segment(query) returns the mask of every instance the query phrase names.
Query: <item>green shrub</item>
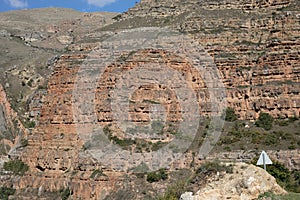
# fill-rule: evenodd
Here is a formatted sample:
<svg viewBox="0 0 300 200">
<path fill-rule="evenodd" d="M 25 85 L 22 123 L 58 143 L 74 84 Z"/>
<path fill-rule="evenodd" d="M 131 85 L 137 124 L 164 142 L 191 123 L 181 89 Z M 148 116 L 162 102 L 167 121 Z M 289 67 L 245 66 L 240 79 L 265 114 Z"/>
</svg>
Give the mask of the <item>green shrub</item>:
<svg viewBox="0 0 300 200">
<path fill-rule="evenodd" d="M 186 188 L 187 184 L 186 181 L 182 180 L 178 180 L 180 181 L 175 181 L 177 182 L 167 188 L 166 193 L 161 196 L 158 197 L 157 200 L 176 200 L 180 199 L 180 197 L 185 191 L 186 193 Z"/>
<path fill-rule="evenodd" d="M 228 146 L 227 146 L 223 148 L 225 151 L 231 151 L 231 148 Z"/>
<path fill-rule="evenodd" d="M 97 170 L 94 170 L 90 177 L 91 178 L 93 179 L 98 177 L 101 176 L 106 176 L 103 172 L 103 171 L 99 169 L 95 169 Z"/>
<path fill-rule="evenodd" d="M 288 145 L 288 149 L 291 150 L 295 150 L 296 148 L 297 147 L 293 144 L 292 143 L 289 147 Z"/>
<path fill-rule="evenodd" d="M 103 132 L 108 136 L 109 140 L 113 141 L 114 143 L 118 145 L 122 148 L 126 149 L 127 148 L 136 142 L 134 141 L 136 140 L 133 140 L 129 138 L 120 139 L 116 136 L 113 136 L 112 134 L 111 125 L 108 125 L 103 128 Z"/>
<path fill-rule="evenodd" d="M 165 169 L 161 169 L 157 172 L 151 172 L 147 173 L 147 181 L 151 183 L 153 182 L 157 182 L 161 180 L 166 180 L 168 177 L 167 173 Z"/>
<path fill-rule="evenodd" d="M 27 83 L 28 86 L 31 87 L 32 87 L 33 80 L 31 78 Z"/>
<path fill-rule="evenodd" d="M 21 147 L 25 147 L 28 146 L 28 140 L 23 138 L 22 140 L 21 138 Z"/>
<path fill-rule="evenodd" d="M 82 150 L 85 151 L 91 148 L 92 146 L 91 142 L 87 141 L 89 142 L 84 143 L 82 147 Z"/>
<path fill-rule="evenodd" d="M 235 121 L 238 119 L 236 113 L 235 115 L 235 110 L 232 108 L 228 107 L 225 112 L 226 115 L 225 118 L 226 121 L 232 121 L 230 122 Z"/>
<path fill-rule="evenodd" d="M 12 188 L 2 187 L 0 187 L 0 199 L 2 200 L 6 200 L 10 199 L 8 198 L 9 196 L 14 194 L 16 190 Z"/>
<path fill-rule="evenodd" d="M 276 124 L 278 124 L 280 126 L 288 126 L 289 125 L 289 121 L 285 120 L 276 120 Z"/>
<path fill-rule="evenodd" d="M 277 139 L 276 135 L 268 134 L 265 136 L 264 143 L 265 145 L 269 146 L 273 146 L 279 143 L 280 142 L 278 138 Z"/>
<path fill-rule="evenodd" d="M 24 123 L 25 128 L 34 128 L 36 125 L 34 121 L 30 121 L 30 119 L 29 119 L 25 122 Z"/>
<path fill-rule="evenodd" d="M 293 117 L 289 117 L 288 120 L 291 124 L 292 123 L 298 120 L 299 120 L 299 118 L 295 116 Z"/>
<path fill-rule="evenodd" d="M 291 171 L 288 169 L 282 164 L 276 161 L 271 165 L 268 165 L 267 168 L 267 172 L 275 178 L 277 183 L 286 190 L 290 192 L 300 193 L 300 171 L 296 170 L 293 170 Z M 256 164 L 258 157 L 257 157 L 253 159 L 252 164 Z"/>
<path fill-rule="evenodd" d="M 207 162 L 202 165 L 198 168 L 196 172 L 197 174 L 211 172 L 219 172 L 223 171 L 227 173 L 232 173 L 233 171 L 233 166 L 231 165 L 227 166 L 222 164 L 218 161 L 214 161 L 212 162 Z"/>
<path fill-rule="evenodd" d="M 47 89 L 47 85 L 38 85 L 38 89 L 41 90 Z"/>
<path fill-rule="evenodd" d="M 152 147 L 150 147 L 152 151 L 157 151 L 165 145 L 163 142 L 159 141 L 158 142 L 152 143 L 153 142 L 149 143 L 151 146 Z"/>
<path fill-rule="evenodd" d="M 123 15 L 120 14 L 116 15 L 116 16 L 111 19 L 113 19 L 117 21 L 121 19 L 123 17 L 121 16 Z"/>
<path fill-rule="evenodd" d="M 270 130 L 272 128 L 273 122 L 273 118 L 270 114 L 262 112 L 261 112 L 258 119 L 255 123 L 256 126 L 264 128 L 266 130 Z"/>
<path fill-rule="evenodd" d="M 21 175 L 21 176 L 25 174 L 25 172 L 27 172 L 29 168 L 28 165 L 23 162 L 19 160 L 11 160 L 9 161 L 4 163 L 4 170 L 13 172 L 14 175 Z"/>
<path fill-rule="evenodd" d="M 280 163 L 275 161 L 272 165 L 268 165 L 267 170 L 271 175 L 275 177 L 278 182 L 281 183 L 287 181 L 290 177 L 290 172 L 284 165 Z"/>
<path fill-rule="evenodd" d="M 72 191 L 68 188 L 62 188 L 62 190 L 61 188 L 59 192 L 62 200 L 67 200 L 68 199 L 71 194 L 72 196 Z"/>
<path fill-rule="evenodd" d="M 299 200 L 300 198 L 300 194 L 298 193 L 290 193 L 283 195 L 276 195 L 271 192 L 266 192 L 266 193 L 259 195 L 258 199 L 256 200 L 264 200 L 268 199 L 275 200 Z"/>
</svg>

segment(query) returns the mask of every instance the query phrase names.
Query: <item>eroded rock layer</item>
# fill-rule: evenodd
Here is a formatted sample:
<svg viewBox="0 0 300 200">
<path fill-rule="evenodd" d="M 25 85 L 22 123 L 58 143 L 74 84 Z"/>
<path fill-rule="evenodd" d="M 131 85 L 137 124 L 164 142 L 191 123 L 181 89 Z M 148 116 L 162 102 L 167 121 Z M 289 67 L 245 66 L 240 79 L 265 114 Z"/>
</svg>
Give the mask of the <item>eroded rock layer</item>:
<svg viewBox="0 0 300 200">
<path fill-rule="evenodd" d="M 34 129 L 28 140 L 28 146 L 21 156 L 22 160 L 29 165 L 30 171 L 25 176 L 14 182 L 15 188 L 22 189 L 28 187 L 37 188 L 42 191 L 56 191 L 68 187 L 72 190 L 75 198 L 90 199 L 102 199 L 122 183 L 125 173 L 112 169 L 106 169 L 100 161 L 95 159 L 85 151 L 88 147 L 84 140 L 88 136 L 78 135 L 78 128 L 89 133 L 94 127 L 87 124 L 96 113 L 96 123 L 103 128 L 115 122 L 112 110 L 109 105 L 111 101 L 110 96 L 118 81 L 123 72 L 139 66 L 144 63 L 161 59 L 166 60 L 170 67 L 176 68 L 191 82 L 191 86 L 197 93 L 200 115 L 210 115 L 210 106 L 205 104 L 209 99 L 206 89 L 206 84 L 202 79 L 201 74 L 193 73 L 192 65 L 176 55 L 167 55 L 164 51 L 158 50 L 131 52 L 106 68 L 106 72 L 99 79 L 95 92 L 93 113 L 81 113 L 76 119 L 74 94 L 75 86 L 80 68 L 85 65 L 85 61 L 89 54 L 100 42 L 123 29 L 145 26 L 165 26 L 169 28 L 176 29 L 194 38 L 212 56 L 221 76 L 225 87 L 228 106 L 234 108 L 240 119 L 249 120 L 257 119 L 260 112 L 267 112 L 276 117 L 300 117 L 300 77 L 299 2 L 290 0 L 265 1 L 260 3 L 249 1 L 199 1 L 150 1 L 143 1 L 134 8 L 119 17 L 118 21 L 98 30 L 76 42 L 68 36 L 64 35 L 57 38 L 61 45 L 70 44 L 67 48 L 68 53 L 59 57 L 53 65 L 53 72 L 48 82 L 48 87 L 42 106 L 31 104 L 38 116 L 39 120 L 38 126 Z M 143 86 L 133 93 L 130 100 L 130 120 L 135 123 L 146 124 L 151 120 L 149 114 L 153 105 L 160 104 L 170 113 L 167 117 L 168 121 L 175 124 L 182 119 L 180 106 L 173 91 L 162 86 L 153 84 Z M 114 132 L 110 136 L 119 142 L 126 137 L 122 132 L 115 127 L 111 127 Z M 189 167 L 192 159 L 188 154 L 177 166 L 172 168 Z M 298 150 L 293 155 L 293 159 L 298 162 Z M 49 31 L 55 33 L 57 27 L 49 27 Z M 35 38 L 31 36 L 27 40 L 34 43 Z M 91 103 L 89 98 L 85 100 L 87 104 Z M 161 139 L 169 140 L 172 136 Z"/>
</svg>

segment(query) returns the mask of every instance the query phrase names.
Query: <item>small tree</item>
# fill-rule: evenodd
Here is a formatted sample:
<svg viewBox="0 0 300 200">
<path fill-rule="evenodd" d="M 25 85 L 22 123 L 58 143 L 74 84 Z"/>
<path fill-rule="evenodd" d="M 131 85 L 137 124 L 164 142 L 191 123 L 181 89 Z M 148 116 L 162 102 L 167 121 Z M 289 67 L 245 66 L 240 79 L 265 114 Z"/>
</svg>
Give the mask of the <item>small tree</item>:
<svg viewBox="0 0 300 200">
<path fill-rule="evenodd" d="M 61 188 L 59 192 L 60 192 L 61 199 L 63 200 L 67 200 L 70 196 L 71 194 L 72 196 L 72 191 L 68 188 L 62 188 L 62 190 Z"/>
<path fill-rule="evenodd" d="M 151 183 L 154 182 L 156 182 L 160 180 L 166 180 L 168 177 L 168 175 L 165 169 L 161 169 L 157 172 L 149 172 L 147 175 L 147 181 Z"/>
<path fill-rule="evenodd" d="M 10 195 L 13 195 L 14 194 L 16 190 L 12 188 L 2 187 L 0 187 L 0 199 L 3 200 L 8 200 Z"/>
<path fill-rule="evenodd" d="M 21 176 L 25 174 L 25 172 L 27 172 L 29 168 L 29 166 L 20 160 L 11 160 L 9 161 L 4 163 L 4 167 L 3 165 L 4 170 L 13 172 L 14 175 L 21 175 Z"/>
<path fill-rule="evenodd" d="M 273 120 L 273 118 L 270 114 L 262 112 L 261 112 L 258 119 L 255 123 L 256 126 L 264 128 L 266 130 L 270 130 L 272 127 L 274 118 Z"/>
<path fill-rule="evenodd" d="M 235 115 L 235 110 L 232 108 L 228 107 L 225 112 L 226 115 L 225 118 L 226 121 L 232 121 L 230 122 L 235 121 L 238 119 L 236 113 Z"/>
</svg>

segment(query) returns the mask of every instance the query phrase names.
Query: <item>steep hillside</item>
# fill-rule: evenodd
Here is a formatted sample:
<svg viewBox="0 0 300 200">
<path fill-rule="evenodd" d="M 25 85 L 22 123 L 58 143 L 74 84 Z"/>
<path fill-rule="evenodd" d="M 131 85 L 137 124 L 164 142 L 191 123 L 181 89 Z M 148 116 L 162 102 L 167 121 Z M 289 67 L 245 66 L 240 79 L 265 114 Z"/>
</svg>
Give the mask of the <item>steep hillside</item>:
<svg viewBox="0 0 300 200">
<path fill-rule="evenodd" d="M 119 17 L 119 22 L 105 27 L 105 30 L 114 29 L 131 28 L 143 26 L 165 26 L 190 35 L 205 47 L 214 60 L 223 77 L 223 81 L 227 89 L 227 99 L 229 107 L 233 107 L 242 119 L 256 119 L 260 111 L 271 113 L 275 117 L 283 116 L 287 117 L 299 116 L 299 29 L 299 1 L 289 0 L 267 1 L 169 1 L 149 1 L 145 0 Z"/>
<path fill-rule="evenodd" d="M 35 93 L 39 89 L 45 89 L 47 86 L 47 82 L 53 70 L 53 63 L 55 63 L 61 54 L 67 51 L 68 46 L 78 42 L 85 38 L 93 37 L 94 30 L 109 23 L 113 22 L 112 18 L 117 13 L 82 13 L 71 9 L 53 8 L 47 8 L 43 9 L 34 9 L 29 11 L 25 10 L 15 11 L 0 13 L 0 54 L 1 58 L 0 63 L 0 82 L 5 89 L 11 101 L 12 106 L 22 119 L 26 121 L 28 117 L 28 104 L 32 99 Z"/>
<path fill-rule="evenodd" d="M 185 180 L 194 176 L 205 161 L 219 159 L 227 162 L 252 161 L 262 149 L 267 149 L 273 159 L 284 163 L 291 170 L 300 170 L 300 94 L 300 3 L 296 0 L 253 1 L 249 0 L 219 1 L 143 0 L 124 14 L 106 13 L 81 13 L 76 11 L 56 8 L 0 13 L 1 80 L 0 119 L 0 137 L 5 161 L 14 163 L 3 168 L 0 185 L 17 189 L 14 197 L 56 199 L 72 195 L 71 199 L 152 199 L 167 191 L 173 183 L 183 184 L 182 189 L 187 189 Z M 216 99 L 226 99 L 227 104 L 224 108 L 231 116 L 225 123 L 220 119 L 212 120 L 214 112 L 221 115 L 214 101 L 210 99 L 211 89 L 220 86 L 221 90 Z M 198 116 L 204 116 L 193 138 L 185 137 L 188 131 L 193 128 L 192 122 L 187 124 L 186 133 L 180 130 L 187 108 Z M 206 141 L 210 142 L 209 133 L 213 129 L 222 134 L 214 150 L 214 154 L 199 158 L 199 148 Z M 171 146 L 173 154 L 169 157 L 163 154 L 159 155 L 160 150 L 179 138 L 192 143 L 187 146 L 183 142 L 184 150 Z M 153 128 L 155 133 L 146 136 L 141 130 L 118 125 L 125 112 L 125 122 Z M 128 105 L 116 111 L 118 103 L 114 98 L 120 99 L 139 84 L 139 80 L 148 80 L 130 94 Z M 191 38 L 184 41 L 197 50 L 193 51 L 180 45 L 173 37 L 181 35 Z M 182 76 L 193 93 L 190 97 L 184 89 L 181 95 L 176 94 L 181 86 Z M 166 169 L 149 172 L 149 163 L 153 166 L 168 162 Z M 134 45 L 137 39 L 147 48 L 125 49 Z M 252 188 L 250 184 L 233 195 L 240 196 Z M 175 53 L 159 47 L 178 45 Z M 129 79 L 130 71 L 139 72 L 138 76 Z M 165 30 L 173 30 L 170 37 L 165 37 Z M 184 152 L 180 159 L 175 159 L 178 151 Z M 201 66 L 202 74 L 195 70 L 195 65 Z M 223 179 L 212 185 L 217 188 L 222 183 Z M 266 191 L 257 190 L 254 198 Z M 259 118 L 263 112 L 269 121 Z M 216 78 L 210 83 L 207 74 Z M 192 59 L 194 54 L 199 54 L 201 58 Z M 166 125 L 160 121 L 163 116 L 167 121 Z M 157 45 L 155 37 L 163 38 Z M 192 108 L 181 106 L 184 101 Z M 145 66 L 150 71 L 138 71 Z M 193 192 L 202 188 L 196 184 Z M 262 120 L 260 128 L 255 121 Z M 23 170 L 16 172 L 14 165 Z M 153 110 L 158 111 L 156 115 L 151 115 Z M 26 139 L 22 146 L 20 138 Z M 231 194 L 227 190 L 223 197 Z M 172 75 L 175 70 L 180 76 Z M 229 169 L 220 167 L 222 172 Z M 215 192 L 206 188 L 207 193 Z M 165 110 L 168 115 L 160 115 Z M 189 53 L 185 58 L 182 52 Z M 163 70 L 162 65 L 171 71 Z M 213 69 L 218 72 L 209 74 Z M 233 175 L 224 175 L 226 179 Z M 8 153 L 11 148 L 16 151 Z M 163 76 L 167 71 L 169 76 Z"/>
</svg>

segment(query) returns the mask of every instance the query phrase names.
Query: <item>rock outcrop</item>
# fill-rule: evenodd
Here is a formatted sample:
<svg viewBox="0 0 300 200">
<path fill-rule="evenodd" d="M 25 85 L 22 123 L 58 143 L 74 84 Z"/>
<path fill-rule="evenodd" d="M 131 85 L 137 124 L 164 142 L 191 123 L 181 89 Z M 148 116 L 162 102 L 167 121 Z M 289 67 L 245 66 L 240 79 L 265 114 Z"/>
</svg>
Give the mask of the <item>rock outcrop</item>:
<svg viewBox="0 0 300 200">
<path fill-rule="evenodd" d="M 12 156 L 15 155 L 18 148 L 22 147 L 22 140 L 23 142 L 27 139 L 28 131 L 23 125 L 20 121 L 16 112 L 12 109 L 9 101 L 3 88 L 1 84 L 0 85 L 0 155 L 1 157 L 8 154 Z"/>
<path fill-rule="evenodd" d="M 204 199 L 211 200 L 223 200 L 227 199 L 240 200 L 249 200 L 256 199 L 261 194 L 271 191 L 275 194 L 286 194 L 286 191 L 279 186 L 276 182 L 275 178 L 270 175 L 264 170 L 260 168 L 250 165 L 243 163 L 235 163 L 233 170 L 233 174 L 227 174 L 223 175 L 217 174 L 213 179 L 213 181 L 210 181 L 203 187 L 194 195 L 190 192 L 185 193 L 181 196 L 181 200 L 200 200 Z"/>
<path fill-rule="evenodd" d="M 74 118 L 74 89 L 80 67 L 84 66 L 86 59 L 95 48 L 99 48 L 101 42 L 125 29 L 147 26 L 162 26 L 182 32 L 193 38 L 213 57 L 226 89 L 228 106 L 234 108 L 240 119 L 256 120 L 260 112 L 267 112 L 276 117 L 300 117 L 300 64 L 299 49 L 300 45 L 299 2 L 295 0 L 250 1 L 175 1 L 167 0 L 161 1 L 145 0 L 129 11 L 115 18 L 118 22 L 112 23 L 114 14 L 105 15 L 94 13 L 72 13 L 66 21 L 58 17 L 54 22 L 44 25 L 39 24 L 34 32 L 20 31 L 18 26 L 14 29 L 9 28 L 11 13 L 6 13 L 0 23 L 4 28 L 0 32 L 0 39 L 7 44 L 17 44 L 19 51 L 29 52 L 33 56 L 36 49 L 44 59 L 37 59 L 34 65 L 22 66 L 19 62 L 26 62 L 32 58 L 22 54 L 18 62 L 8 60 L 4 62 L 5 75 L 1 80 L 9 91 L 23 91 L 14 95 L 21 102 L 28 101 L 30 110 L 26 115 L 39 121 L 28 138 L 28 146 L 21 154 L 20 158 L 31 168 L 25 176 L 16 178 L 7 177 L 6 185 L 12 185 L 20 191 L 28 187 L 33 188 L 42 196 L 43 191 L 58 191 L 62 188 L 71 188 L 74 199 L 104 199 L 112 191 L 121 186 L 126 176 L 126 172 L 104 167 L 104 163 L 93 158 L 87 151 L 89 147 L 85 142 L 83 137 L 78 135 L 78 125 L 87 133 L 94 128 L 85 124 L 91 116 L 86 113 L 80 113 L 82 122 Z M 107 68 L 97 82 L 94 113 L 97 117 L 96 124 L 105 127 L 112 124 L 109 137 L 122 142 L 129 140 L 114 125 L 113 113 L 110 107 L 111 93 L 122 73 L 146 63 L 157 62 L 167 63 L 170 68 L 177 70 L 190 79 L 192 88 L 198 91 L 197 95 L 199 105 L 205 108 L 201 114 L 209 116 L 210 108 L 206 103 L 208 98 L 205 83 L 200 76 L 193 77 L 194 72 L 190 63 L 183 58 L 168 53 L 162 50 L 145 50 L 127 52 Z M 252 166 L 238 164 L 235 169 L 241 173 L 226 176 L 201 190 L 199 198 L 204 199 L 219 193 L 220 198 L 227 197 L 248 199 L 268 190 L 284 193 L 265 172 Z M 169 121 L 175 124 L 181 120 L 180 107 L 172 90 L 157 85 L 141 86 L 132 96 L 130 107 L 131 122 L 143 124 L 149 123 L 150 103 L 164 105 L 171 114 L 167 116 Z M 0 109 L 5 110 L 0 116 L 5 122 L 0 124 L 0 130 L 7 130 L 7 124 L 13 124 L 9 116 L 15 116 L 1 100 Z M 134 142 L 134 150 L 143 151 L 154 151 L 152 141 L 158 138 L 151 138 L 140 145 Z M 290 168 L 297 168 L 299 161 L 299 153 L 297 149 L 288 159 L 280 154 L 273 153 L 285 162 L 296 162 Z M 194 158 L 187 154 L 174 169 L 189 167 Z M 157 139 L 168 141 L 173 135 L 164 135 Z M 6 49 L 1 55 L 9 58 L 11 49 Z M 271 182 L 271 186 L 260 182 L 263 177 Z M 19 90 L 20 86 L 26 87 L 28 90 Z M 1 96 L 5 97 L 3 91 L 0 87 Z M 19 80 L 13 84 L 9 80 Z M 219 185 L 229 183 L 224 188 Z M 26 15 L 27 11 L 19 11 Z M 245 168 L 244 172 L 237 168 Z M 262 176 L 256 177 L 255 172 Z M 39 69 L 38 65 L 46 68 Z M 237 156 L 232 154 L 233 159 Z"/>
<path fill-rule="evenodd" d="M 228 106 L 234 108 L 241 119 L 256 119 L 261 111 L 270 113 L 275 117 L 291 117 L 300 115 L 299 102 L 299 34 L 300 30 L 299 23 L 299 2 L 292 0 L 264 1 L 170 1 L 163 1 L 145 0 L 121 16 L 117 24 L 122 28 L 122 24 L 134 27 L 141 26 L 142 21 L 148 21 L 147 26 L 166 26 L 188 34 L 206 48 L 214 60 L 223 78 L 223 82 L 227 88 L 227 96 Z"/>
<path fill-rule="evenodd" d="M 293 169 L 300 170 L 300 149 L 295 149 L 297 150 L 289 150 L 267 151 L 268 154 L 271 159 L 271 160 L 276 161 L 280 163 L 282 163 L 289 169 Z M 254 150 L 251 150 L 247 151 L 240 151 L 224 152 L 216 153 L 212 154 L 205 158 L 208 160 L 215 160 L 217 159 L 226 162 L 230 161 L 243 162 L 249 162 L 253 161 L 253 159 L 258 157 L 259 156 L 261 152 L 259 152 Z"/>
<path fill-rule="evenodd" d="M 7 95 L 11 98 L 15 105 L 15 110 L 18 114 L 20 118 L 25 119 L 29 117 L 26 105 L 31 99 L 36 90 L 46 87 L 49 78 L 52 72 L 52 65 L 56 62 L 58 57 L 62 54 L 69 51 L 73 43 L 93 43 L 93 38 L 97 29 L 114 21 L 112 18 L 118 13 L 84 13 L 70 9 L 58 8 L 43 8 L 45 9 L 20 10 L 0 13 L 0 24 L 1 28 L 0 33 L 0 54 L 1 58 L 0 63 L 1 66 L 0 71 L 0 82 L 6 89 Z"/>
</svg>

